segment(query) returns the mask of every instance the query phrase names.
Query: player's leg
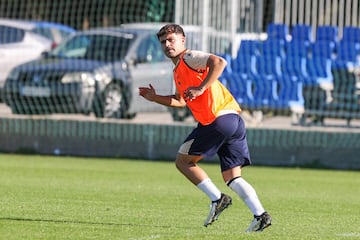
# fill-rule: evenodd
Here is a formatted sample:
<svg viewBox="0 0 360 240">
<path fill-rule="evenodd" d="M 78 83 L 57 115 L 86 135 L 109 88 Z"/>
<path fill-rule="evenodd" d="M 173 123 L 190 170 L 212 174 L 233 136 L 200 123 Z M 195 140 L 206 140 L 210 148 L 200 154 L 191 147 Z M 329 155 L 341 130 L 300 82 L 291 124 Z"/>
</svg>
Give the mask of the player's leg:
<svg viewBox="0 0 360 240">
<path fill-rule="evenodd" d="M 222 193 L 211 180 L 203 169 L 196 164 L 202 157 L 198 156 L 189 155 L 178 153 L 176 160 L 176 166 L 181 173 L 186 177 L 209 197 L 211 201 L 210 211 L 207 218 L 205 219 L 204 224 L 206 227 L 217 219 L 223 210 L 231 204 L 232 200 L 230 197 Z"/>
<path fill-rule="evenodd" d="M 201 168 L 197 165 L 197 162 L 203 157 L 199 156 L 190 155 L 179 153 L 178 153 L 176 157 L 175 166 L 176 164 L 177 169 L 195 185 L 197 185 L 201 182 L 208 177 L 207 173 Z"/>
<path fill-rule="evenodd" d="M 224 194 L 218 189 L 208 176 L 203 169 L 198 166 L 197 162 L 205 156 L 209 157 L 215 155 L 220 147 L 226 139 L 226 135 L 219 132 L 218 120 L 215 120 L 215 122 L 209 125 L 204 126 L 199 124 L 186 139 L 179 149 L 176 160 L 176 165 L 180 172 L 184 174 L 189 180 L 205 193 L 207 194 L 211 201 L 211 205 L 209 214 L 204 223 L 205 226 L 207 226 L 217 219 L 224 209 L 226 209 L 231 203 L 231 197 Z"/>
<path fill-rule="evenodd" d="M 271 225 L 272 218 L 265 210 L 259 199 L 257 194 L 255 190 L 246 180 L 241 177 L 241 167 L 236 167 L 223 172 L 223 176 L 224 180 L 227 184 L 233 191 L 239 195 L 239 196 L 244 202 L 253 214 L 254 218 L 251 223 L 248 229 L 246 230 L 247 232 L 260 231 L 264 230 L 267 227 Z"/>
<path fill-rule="evenodd" d="M 239 116 L 237 129 L 231 138 L 228 139 L 219 150 L 218 152 L 220 160 L 223 178 L 227 184 L 244 202 L 254 215 L 254 219 L 247 231 L 261 231 L 271 224 L 271 217 L 266 212 L 259 199 L 255 190 L 246 180 L 241 177 L 242 166 L 250 165 L 251 164 L 249 151 L 246 138 L 246 133 L 245 124 Z"/>
<path fill-rule="evenodd" d="M 259 216 L 265 212 L 265 210 L 262 205 L 259 199 L 255 190 L 246 180 L 241 177 L 241 169 L 239 166 L 222 172 L 223 178 L 226 183 L 244 202 L 248 207 L 253 214 L 254 215 Z"/>
<path fill-rule="evenodd" d="M 200 167 L 199 167 L 197 163 L 202 157 L 200 156 L 189 155 L 178 153 L 175 163 L 178 170 L 191 182 L 195 185 L 201 190 L 209 197 L 211 201 L 215 201 L 221 198 L 221 192 L 215 185 L 208 176 L 206 172 Z"/>
</svg>

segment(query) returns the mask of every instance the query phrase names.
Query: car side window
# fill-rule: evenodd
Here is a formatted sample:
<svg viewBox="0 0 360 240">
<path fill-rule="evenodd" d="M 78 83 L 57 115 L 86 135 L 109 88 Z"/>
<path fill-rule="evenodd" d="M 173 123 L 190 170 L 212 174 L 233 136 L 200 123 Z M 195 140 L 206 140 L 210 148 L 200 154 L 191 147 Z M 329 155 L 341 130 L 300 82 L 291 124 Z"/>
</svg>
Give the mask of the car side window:
<svg viewBox="0 0 360 240">
<path fill-rule="evenodd" d="M 55 55 L 57 55 L 65 57 L 76 57 L 81 58 L 85 56 L 87 49 L 87 48 L 90 44 L 90 40 L 88 36 L 77 36 L 70 40 L 60 47 L 55 49 L 54 51 Z"/>
<path fill-rule="evenodd" d="M 86 51 L 85 58 L 90 59 L 102 61 L 121 61 L 124 57 L 129 47 L 131 40 L 126 38 L 120 37 L 109 36 L 101 35 L 91 37 L 91 42 Z"/>
<path fill-rule="evenodd" d="M 143 39 L 139 46 L 137 51 L 138 61 L 140 63 L 153 63 L 157 62 L 164 61 L 164 55 L 160 44 L 156 36 L 151 35 Z"/>
<path fill-rule="evenodd" d="M 2 44 L 6 44 L 20 42 L 23 40 L 25 33 L 25 31 L 20 29 L 11 27 L 5 26 L 0 25 L 0 43 Z"/>
</svg>

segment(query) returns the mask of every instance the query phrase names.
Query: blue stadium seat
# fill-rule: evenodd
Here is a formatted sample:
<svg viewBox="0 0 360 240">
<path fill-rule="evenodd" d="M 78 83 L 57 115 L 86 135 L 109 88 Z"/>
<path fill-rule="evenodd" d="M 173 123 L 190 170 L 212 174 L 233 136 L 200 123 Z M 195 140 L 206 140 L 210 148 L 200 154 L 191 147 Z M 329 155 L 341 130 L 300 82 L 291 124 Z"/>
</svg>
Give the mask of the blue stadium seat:
<svg viewBox="0 0 360 240">
<path fill-rule="evenodd" d="M 298 56 L 291 55 L 287 55 L 287 56 L 282 62 L 282 67 L 283 75 L 290 77 L 297 77 L 300 82 L 301 80 L 305 84 L 308 78 L 308 74 L 306 66 L 307 60 L 307 58 Z"/>
<path fill-rule="evenodd" d="M 311 46 L 311 51 L 312 57 L 321 57 L 333 60 L 335 56 L 335 48 L 333 47 L 332 46 L 331 42 L 325 41 L 319 41 L 321 40 L 314 42 Z"/>
<path fill-rule="evenodd" d="M 354 42 L 350 42 L 340 41 L 337 48 L 337 53 L 333 66 L 336 69 L 343 68 L 347 68 L 360 67 L 360 63 L 359 54 L 360 48 L 359 44 Z"/>
<path fill-rule="evenodd" d="M 299 114 L 303 114 L 305 108 L 303 92 L 303 87 L 309 85 L 312 78 L 310 78 L 307 69 L 308 58 L 297 56 L 288 55 L 283 61 L 283 73 L 282 77 L 276 78 L 277 82 L 279 97 L 279 101 L 274 103 L 274 109 L 285 110 L 287 109 L 294 113 Z"/>
<path fill-rule="evenodd" d="M 279 56 L 273 55 L 264 55 L 262 56 L 257 56 L 256 59 L 256 68 L 258 75 L 259 76 L 263 78 L 272 79 L 276 76 L 282 76 L 281 59 Z"/>
<path fill-rule="evenodd" d="M 270 107 L 276 110 L 289 110 L 294 113 L 302 114 L 304 111 L 303 85 L 301 81 L 299 81 L 297 77 L 293 76 L 286 76 L 285 75 L 276 78 L 276 87 L 278 98 L 270 103 Z"/>
<path fill-rule="evenodd" d="M 286 49 L 286 44 L 281 43 L 281 41 L 272 39 L 267 39 L 267 40 L 260 42 L 259 45 L 260 55 L 270 55 L 279 56 L 280 58 L 284 58 L 286 53 L 285 51 Z"/>
<path fill-rule="evenodd" d="M 311 49 L 306 43 L 298 41 L 292 41 L 286 44 L 286 56 L 292 56 L 308 58 L 309 57 L 311 53 Z"/>
<path fill-rule="evenodd" d="M 237 56 L 237 58 L 232 61 L 232 65 L 231 67 L 233 72 L 239 73 L 240 74 L 244 77 L 252 77 L 252 76 L 257 74 L 256 67 L 256 59 L 255 55 L 253 55 L 241 54 Z"/>
<path fill-rule="evenodd" d="M 240 104 L 242 108 L 248 108 L 253 99 L 252 89 L 251 82 L 248 78 L 244 77 L 240 74 L 233 72 L 235 73 L 229 74 L 225 74 L 227 85 L 226 85 L 229 90 L 233 95 L 238 103 Z"/>
<path fill-rule="evenodd" d="M 326 57 L 319 56 L 313 55 L 312 57 L 307 59 L 307 68 L 308 78 L 305 79 L 303 87 L 303 95 L 305 100 L 305 104 L 304 104 L 306 111 L 316 111 L 316 114 L 322 114 L 328 102 L 331 99 L 332 91 L 334 88 L 333 76 L 332 71 L 332 60 Z"/>
<path fill-rule="evenodd" d="M 280 41 L 280 43 L 284 44 L 288 41 L 289 29 L 288 25 L 284 24 L 276 23 L 270 23 L 267 27 L 266 34 L 267 32 L 267 40 L 275 40 Z"/>
<path fill-rule="evenodd" d="M 317 85 L 322 86 L 326 89 L 333 88 L 333 75 L 331 69 L 332 62 L 330 59 L 319 56 L 312 56 L 314 57 L 308 59 L 306 69 L 307 67 L 308 78 L 304 85 Z"/>
<path fill-rule="evenodd" d="M 348 42 L 352 42 L 360 44 L 360 29 L 359 27 L 349 26 L 345 26 L 343 29 L 343 34 L 341 40 L 342 41 Z"/>
<path fill-rule="evenodd" d="M 308 45 L 314 41 L 314 39 L 311 25 L 303 24 L 297 24 L 292 27 L 291 34 L 292 38 L 291 41 L 303 42 L 304 43 L 307 45 Z"/>
<path fill-rule="evenodd" d="M 252 80 L 252 85 L 253 89 L 252 91 L 253 95 L 253 99 L 251 101 L 248 106 L 250 109 L 257 110 L 269 110 L 271 105 L 271 103 L 278 101 L 278 98 L 276 88 L 276 83 L 273 78 L 265 78 L 261 76 L 255 76 Z"/>
<path fill-rule="evenodd" d="M 323 26 L 318 26 L 316 30 L 316 42 L 322 41 L 320 42 L 325 42 L 329 43 L 331 48 L 334 49 L 336 46 L 339 40 L 338 33 L 338 28 L 337 26 L 327 25 L 321 25 Z"/>
<path fill-rule="evenodd" d="M 257 40 L 241 40 L 237 55 L 237 56 L 242 55 L 258 55 L 259 53 L 259 41 Z"/>
</svg>

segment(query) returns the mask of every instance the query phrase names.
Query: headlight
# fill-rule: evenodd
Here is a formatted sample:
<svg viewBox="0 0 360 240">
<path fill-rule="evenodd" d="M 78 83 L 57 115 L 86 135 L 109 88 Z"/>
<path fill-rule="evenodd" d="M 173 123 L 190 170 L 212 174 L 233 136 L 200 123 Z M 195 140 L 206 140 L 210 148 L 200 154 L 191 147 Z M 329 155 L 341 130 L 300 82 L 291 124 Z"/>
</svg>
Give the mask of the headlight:
<svg viewBox="0 0 360 240">
<path fill-rule="evenodd" d="M 82 82 L 87 84 L 91 86 L 95 85 L 95 76 L 91 73 L 82 72 L 80 72 L 75 73 L 68 73 L 63 76 L 61 80 L 61 83 L 65 84 L 78 82 Z"/>
<path fill-rule="evenodd" d="M 128 70 L 129 66 L 129 64 L 125 62 L 122 62 L 121 66 L 123 70 L 126 70 L 124 71 Z"/>
<path fill-rule="evenodd" d="M 102 82 L 106 84 L 110 82 L 111 82 L 111 77 L 110 79 L 109 75 L 104 72 L 99 72 L 101 71 L 95 73 L 95 80 L 101 82 Z"/>
</svg>

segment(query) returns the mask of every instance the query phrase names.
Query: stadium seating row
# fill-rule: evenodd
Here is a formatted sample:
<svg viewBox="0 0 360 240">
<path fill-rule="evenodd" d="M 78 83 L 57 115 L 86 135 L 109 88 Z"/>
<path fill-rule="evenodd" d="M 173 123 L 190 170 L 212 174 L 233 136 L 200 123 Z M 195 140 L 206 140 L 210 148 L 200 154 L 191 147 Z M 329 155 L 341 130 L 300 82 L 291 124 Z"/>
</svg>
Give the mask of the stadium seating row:
<svg viewBox="0 0 360 240">
<path fill-rule="evenodd" d="M 298 113 L 303 113 L 305 109 L 318 110 L 323 110 L 324 106 L 333 98 L 334 82 L 333 71 L 340 71 L 360 66 L 360 28 L 354 27 L 344 27 L 342 36 L 340 39 L 337 26 L 319 26 L 316 30 L 316 36 L 313 35 L 313 28 L 309 25 L 298 25 L 292 26 L 290 34 L 287 24 L 269 24 L 267 30 L 267 39 L 263 41 L 257 40 L 241 40 L 237 56 L 233 59 L 230 55 L 223 55 L 229 63 L 221 79 L 229 88 L 242 106 L 250 110 L 261 109 L 288 110 Z"/>
</svg>

